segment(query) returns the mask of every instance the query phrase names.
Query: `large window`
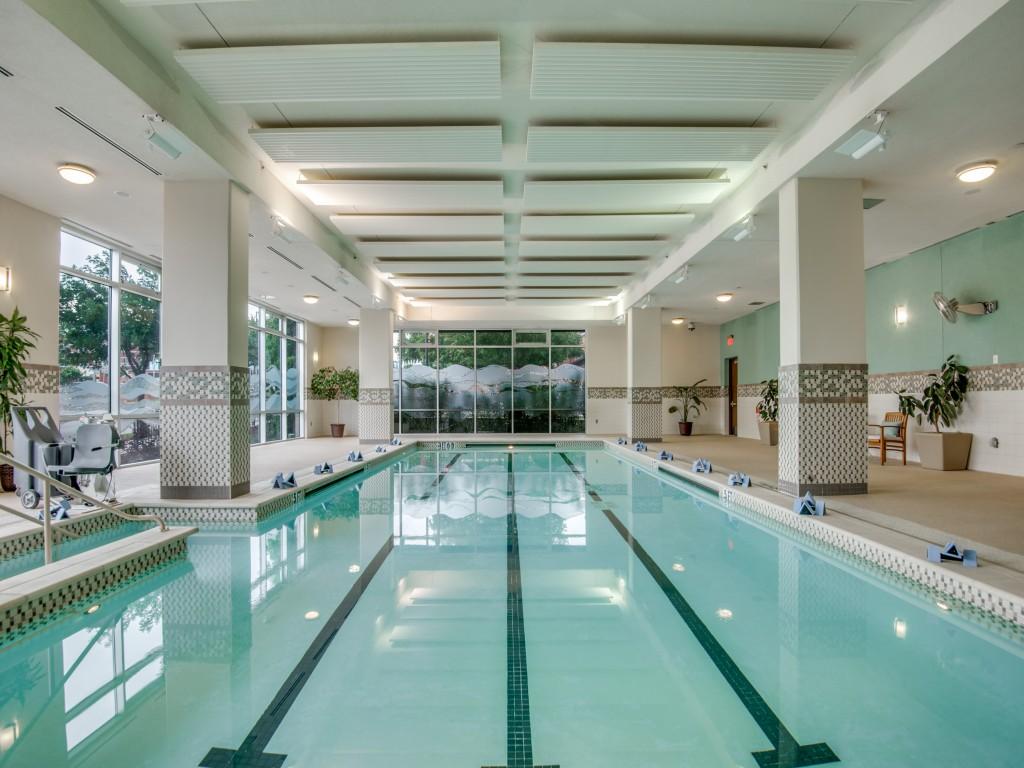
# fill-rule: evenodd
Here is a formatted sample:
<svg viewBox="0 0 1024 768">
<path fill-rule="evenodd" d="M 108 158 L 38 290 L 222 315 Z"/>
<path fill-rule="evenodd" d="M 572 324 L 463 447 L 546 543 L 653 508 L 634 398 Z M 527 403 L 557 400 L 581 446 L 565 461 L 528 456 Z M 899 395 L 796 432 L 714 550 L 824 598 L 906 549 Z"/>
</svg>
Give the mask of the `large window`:
<svg viewBox="0 0 1024 768">
<path fill-rule="evenodd" d="M 394 394 L 394 428 L 398 433 L 581 433 L 585 431 L 585 332 L 577 330 L 444 330 L 436 331 L 406 330 L 395 333 L 393 376 Z"/>
<path fill-rule="evenodd" d="M 266 307 L 250 304 L 248 308 L 249 325 L 248 340 L 249 393 L 250 405 L 250 443 L 270 442 L 301 437 L 303 432 L 303 396 L 302 385 L 303 337 L 304 327 L 302 321 L 286 316 Z"/>
<path fill-rule="evenodd" d="M 59 322 L 60 416 L 62 423 L 88 416 L 114 415 L 121 435 L 120 461 L 124 464 L 159 459 L 161 274 L 158 266 L 141 258 L 65 231 L 61 235 L 61 258 Z"/>
</svg>

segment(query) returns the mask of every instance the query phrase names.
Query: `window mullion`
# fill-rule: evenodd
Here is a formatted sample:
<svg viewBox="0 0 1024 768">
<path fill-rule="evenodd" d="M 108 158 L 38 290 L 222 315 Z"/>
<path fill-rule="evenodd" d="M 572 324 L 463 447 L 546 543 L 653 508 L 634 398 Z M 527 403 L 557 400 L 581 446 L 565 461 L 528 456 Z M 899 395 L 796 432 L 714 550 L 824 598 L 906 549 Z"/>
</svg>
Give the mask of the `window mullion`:
<svg viewBox="0 0 1024 768">
<path fill-rule="evenodd" d="M 110 394 L 110 412 L 117 420 L 119 416 L 120 362 L 120 338 L 121 334 L 120 309 L 120 291 L 116 282 L 110 287 L 110 316 L 108 328 L 108 352 L 110 372 L 109 390 Z M 111 273 L 113 279 L 120 276 L 120 251 L 114 248 L 111 252 Z M 117 425 L 118 433 L 120 433 L 120 423 L 118 419 Z"/>
</svg>

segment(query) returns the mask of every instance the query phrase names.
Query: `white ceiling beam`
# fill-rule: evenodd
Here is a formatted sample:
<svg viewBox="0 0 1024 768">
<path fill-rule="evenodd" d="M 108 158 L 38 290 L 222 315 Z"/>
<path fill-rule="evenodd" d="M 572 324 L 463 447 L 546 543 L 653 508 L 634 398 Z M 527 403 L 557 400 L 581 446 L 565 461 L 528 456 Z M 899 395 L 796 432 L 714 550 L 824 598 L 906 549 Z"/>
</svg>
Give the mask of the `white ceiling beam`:
<svg viewBox="0 0 1024 768">
<path fill-rule="evenodd" d="M 331 215 L 331 220 L 340 231 L 350 236 L 363 238 L 384 237 L 476 237 L 501 236 L 504 232 L 504 218 L 502 214 L 488 215 Z"/>
<path fill-rule="evenodd" d="M 581 211 L 610 211 L 676 209 L 686 206 L 710 204 L 729 187 L 728 178 L 710 179 L 613 179 L 538 181 L 527 181 L 524 186 L 524 209 L 531 212 L 554 211 L 566 212 Z"/>
<path fill-rule="evenodd" d="M 619 314 L 639 301 L 751 211 L 822 153 L 826 151 L 865 118 L 1006 4 L 1009 0 L 945 0 L 931 8 L 891 41 L 878 55 L 842 86 L 818 115 L 797 135 L 765 162 L 765 169 L 754 175 L 712 212 L 708 220 L 688 234 L 686 241 L 644 279 L 627 290 L 614 311 Z M 851 175 L 856 175 L 858 169 L 852 160 Z"/>
<path fill-rule="evenodd" d="M 501 211 L 504 203 L 503 181 L 499 180 L 487 181 L 362 180 L 313 180 L 299 179 L 297 185 L 314 205 L 354 213 L 418 211 L 423 212 L 466 211 Z"/>
<path fill-rule="evenodd" d="M 527 153 L 529 163 L 692 163 L 751 162 L 779 135 L 775 128 L 756 128 L 636 126 L 561 125 L 557 126 L 530 126 L 528 130 Z"/>
<path fill-rule="evenodd" d="M 693 214 L 675 213 L 677 214 L 550 215 L 523 215 L 521 223 L 522 236 L 535 237 L 561 236 L 584 237 L 622 236 L 626 237 L 679 234 L 693 221 Z"/>
<path fill-rule="evenodd" d="M 323 163 L 341 166 L 374 164 L 381 165 L 485 163 L 498 163 L 502 157 L 502 130 L 500 125 L 472 125 L 468 126 L 383 126 L 253 129 L 248 134 L 276 163 Z"/>
</svg>

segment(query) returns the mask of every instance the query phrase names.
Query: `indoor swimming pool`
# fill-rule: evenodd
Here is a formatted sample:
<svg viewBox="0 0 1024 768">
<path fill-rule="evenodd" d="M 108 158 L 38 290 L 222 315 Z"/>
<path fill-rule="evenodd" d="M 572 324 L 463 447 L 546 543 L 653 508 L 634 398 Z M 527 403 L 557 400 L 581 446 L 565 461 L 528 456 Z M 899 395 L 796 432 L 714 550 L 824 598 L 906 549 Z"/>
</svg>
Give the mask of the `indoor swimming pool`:
<svg viewBox="0 0 1024 768">
<path fill-rule="evenodd" d="M 559 766 L 563 768 L 795 766 L 1018 766 L 1024 734 L 1024 641 L 1009 627 L 986 625 L 955 603 L 911 589 L 819 546 L 780 533 L 702 489 L 634 465 L 606 449 L 494 446 L 447 450 L 410 450 L 325 488 L 259 526 L 203 529 L 188 540 L 188 557 L 0 649 L 0 768 L 254 767 L 455 768 Z"/>
</svg>

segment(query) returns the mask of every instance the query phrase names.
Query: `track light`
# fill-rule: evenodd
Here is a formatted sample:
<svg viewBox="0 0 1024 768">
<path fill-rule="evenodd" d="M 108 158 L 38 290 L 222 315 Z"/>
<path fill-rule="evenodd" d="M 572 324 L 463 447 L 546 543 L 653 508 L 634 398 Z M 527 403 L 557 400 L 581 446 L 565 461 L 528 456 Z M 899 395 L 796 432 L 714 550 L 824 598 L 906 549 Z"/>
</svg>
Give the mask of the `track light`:
<svg viewBox="0 0 1024 768">
<path fill-rule="evenodd" d="M 882 110 L 876 110 L 870 117 L 874 122 L 873 130 L 869 129 L 860 129 L 836 149 L 835 152 L 848 156 L 854 159 L 860 159 L 876 149 L 884 152 L 889 134 L 884 127 L 889 112 Z"/>
<path fill-rule="evenodd" d="M 295 234 L 292 232 L 290 224 L 282 217 L 275 215 L 271 217 L 271 231 L 273 236 L 279 238 L 288 244 L 292 244 L 296 242 Z"/>
<path fill-rule="evenodd" d="M 672 279 L 673 283 L 679 284 L 685 281 L 688 277 L 689 265 L 685 265 L 679 269 Z"/>
<path fill-rule="evenodd" d="M 159 151 L 170 159 L 175 160 L 181 156 L 182 152 L 178 147 L 170 125 L 158 114 L 144 115 L 148 125 L 144 134 L 151 148 Z"/>
<path fill-rule="evenodd" d="M 740 222 L 738 229 L 733 236 L 733 240 L 738 242 L 749 238 L 756 228 L 753 214 L 745 216 Z"/>
</svg>

